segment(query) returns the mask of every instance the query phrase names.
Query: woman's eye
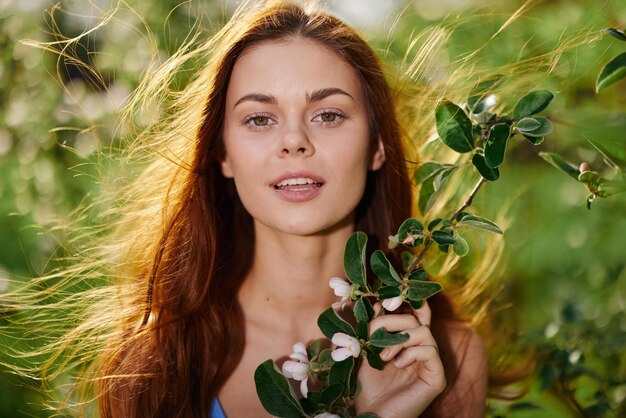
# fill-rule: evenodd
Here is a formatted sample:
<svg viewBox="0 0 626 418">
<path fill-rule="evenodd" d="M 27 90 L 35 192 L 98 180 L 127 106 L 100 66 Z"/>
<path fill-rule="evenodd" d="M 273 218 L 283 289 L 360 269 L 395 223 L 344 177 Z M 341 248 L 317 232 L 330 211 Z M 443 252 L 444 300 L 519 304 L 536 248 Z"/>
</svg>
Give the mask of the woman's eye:
<svg viewBox="0 0 626 418">
<path fill-rule="evenodd" d="M 328 125 L 335 125 L 341 123 L 345 117 L 338 112 L 332 111 L 326 111 L 328 112 L 323 112 L 317 115 L 313 120 Z"/>
<path fill-rule="evenodd" d="M 324 113 L 322 113 L 321 116 L 322 121 L 327 122 L 332 122 L 336 120 L 337 114 L 328 112 Z"/>
<path fill-rule="evenodd" d="M 270 116 L 266 115 L 252 115 L 244 120 L 244 124 L 248 126 L 248 127 L 252 129 L 263 128 L 273 125 L 275 122 Z"/>
<path fill-rule="evenodd" d="M 257 116 L 252 119 L 252 120 L 255 126 L 265 126 L 268 124 L 269 120 L 269 118 L 265 116 Z"/>
</svg>

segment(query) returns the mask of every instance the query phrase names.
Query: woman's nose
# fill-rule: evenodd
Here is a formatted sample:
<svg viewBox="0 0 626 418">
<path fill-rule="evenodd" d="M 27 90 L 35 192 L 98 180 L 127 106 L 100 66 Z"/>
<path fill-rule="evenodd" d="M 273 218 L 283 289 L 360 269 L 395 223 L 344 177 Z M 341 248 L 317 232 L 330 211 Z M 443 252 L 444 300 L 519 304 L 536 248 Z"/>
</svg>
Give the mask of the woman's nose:
<svg viewBox="0 0 626 418">
<path fill-rule="evenodd" d="M 315 151 L 313 144 L 310 141 L 305 128 L 301 126 L 295 126 L 290 128 L 282 134 L 281 140 L 278 148 L 279 152 L 279 156 L 283 157 L 290 156 L 300 156 L 307 157 L 313 155 Z"/>
</svg>

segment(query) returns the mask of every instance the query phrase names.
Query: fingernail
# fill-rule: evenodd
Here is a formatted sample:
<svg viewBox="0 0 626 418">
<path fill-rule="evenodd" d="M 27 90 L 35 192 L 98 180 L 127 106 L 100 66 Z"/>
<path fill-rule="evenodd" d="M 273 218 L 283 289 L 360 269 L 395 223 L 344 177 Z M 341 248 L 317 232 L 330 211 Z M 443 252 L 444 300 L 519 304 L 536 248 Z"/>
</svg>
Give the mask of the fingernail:
<svg viewBox="0 0 626 418">
<path fill-rule="evenodd" d="M 401 357 L 399 357 L 394 360 L 394 365 L 398 366 L 396 367 L 401 367 L 403 365 L 404 361 Z"/>
<path fill-rule="evenodd" d="M 386 348 L 382 350 L 380 354 L 381 359 L 385 360 L 386 359 L 390 356 L 391 352 L 391 350 L 387 348 Z"/>
</svg>

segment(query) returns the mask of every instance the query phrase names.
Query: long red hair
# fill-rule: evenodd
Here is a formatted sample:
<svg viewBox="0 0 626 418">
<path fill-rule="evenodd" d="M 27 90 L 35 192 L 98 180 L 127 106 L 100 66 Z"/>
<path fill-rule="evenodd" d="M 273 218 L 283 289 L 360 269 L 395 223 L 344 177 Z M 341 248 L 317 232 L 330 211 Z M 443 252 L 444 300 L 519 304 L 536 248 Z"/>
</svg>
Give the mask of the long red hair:
<svg viewBox="0 0 626 418">
<path fill-rule="evenodd" d="M 167 197 L 169 209 L 163 213 L 162 229 L 153 248 L 145 253 L 146 259 L 132 280 L 143 284 L 144 294 L 137 294 L 137 306 L 143 307 L 108 344 L 107 355 L 99 369 L 99 398 L 101 415 L 106 418 L 155 416 L 172 417 L 208 416 L 211 403 L 240 361 L 245 343 L 244 320 L 237 298 L 238 289 L 250 267 L 254 241 L 251 217 L 242 206 L 232 180 L 222 177 L 219 165 L 224 156 L 222 132 L 226 92 L 232 70 L 238 56 L 247 48 L 257 43 L 299 37 L 314 40 L 333 50 L 356 70 L 366 98 L 372 145 L 379 136 L 384 144 L 386 163 L 382 169 L 369 174 L 365 193 L 356 210 L 356 229 L 366 231 L 373 246 L 384 246 L 388 236 L 403 220 L 411 215 L 411 191 L 402 144 L 402 134 L 394 109 L 394 100 L 380 62 L 375 53 L 356 31 L 338 19 L 323 12 L 308 12 L 301 7 L 288 3 L 277 3 L 235 16 L 222 32 L 222 42 L 214 51 L 201 77 L 205 82 L 206 99 L 200 122 L 193 138 L 189 138 L 193 145 L 192 156 L 185 169 L 172 177 Z"/>
</svg>

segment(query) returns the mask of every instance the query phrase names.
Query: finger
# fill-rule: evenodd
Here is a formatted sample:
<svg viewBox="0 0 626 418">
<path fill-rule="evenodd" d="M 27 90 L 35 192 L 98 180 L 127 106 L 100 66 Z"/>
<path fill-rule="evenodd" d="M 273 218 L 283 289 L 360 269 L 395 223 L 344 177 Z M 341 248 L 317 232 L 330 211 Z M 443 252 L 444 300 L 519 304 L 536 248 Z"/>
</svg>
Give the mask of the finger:
<svg viewBox="0 0 626 418">
<path fill-rule="evenodd" d="M 420 346 L 420 345 L 437 347 L 437 344 L 433 336 L 428 327 L 424 326 L 419 326 L 419 327 L 411 329 L 405 331 L 409 336 L 408 340 L 400 344 L 384 348 L 380 354 L 381 359 L 385 361 L 391 361 L 401 350 L 415 346 Z"/>
<path fill-rule="evenodd" d="M 381 302 L 377 302 L 373 305 L 374 313 L 374 317 L 377 317 L 383 309 L 382 304 Z"/>
<path fill-rule="evenodd" d="M 409 314 L 394 314 L 390 315 L 383 315 L 375 318 L 369 323 L 370 335 L 378 329 L 384 327 L 389 332 L 393 332 L 402 331 L 418 327 L 420 325 L 416 316 Z"/>
<path fill-rule="evenodd" d="M 426 300 L 424 300 L 422 306 L 418 309 L 414 309 L 414 313 L 420 325 L 424 325 L 430 327 L 431 322 L 432 312 Z"/>
<path fill-rule="evenodd" d="M 408 348 L 402 351 L 393 362 L 396 367 L 401 368 L 405 368 L 417 362 L 421 362 L 428 372 L 436 374 L 440 373 L 443 375 L 444 371 L 437 347 L 430 345 L 422 345 Z"/>
</svg>

